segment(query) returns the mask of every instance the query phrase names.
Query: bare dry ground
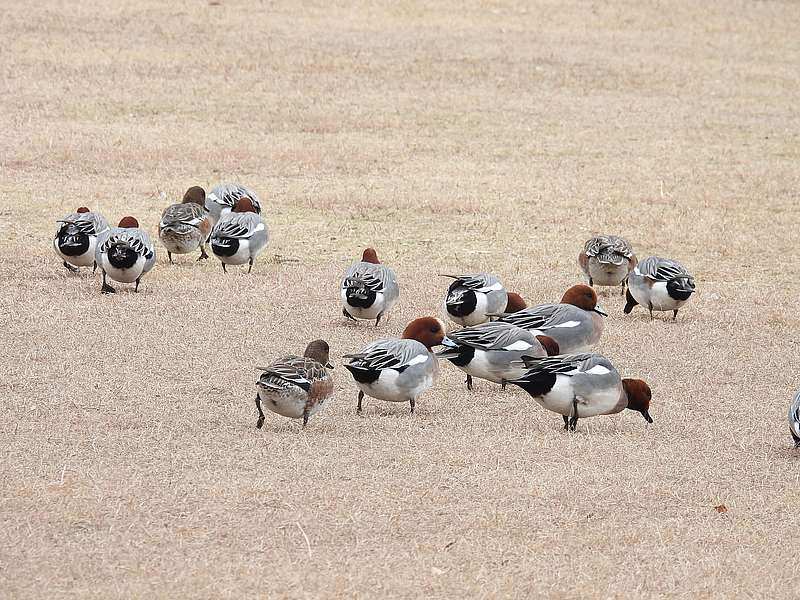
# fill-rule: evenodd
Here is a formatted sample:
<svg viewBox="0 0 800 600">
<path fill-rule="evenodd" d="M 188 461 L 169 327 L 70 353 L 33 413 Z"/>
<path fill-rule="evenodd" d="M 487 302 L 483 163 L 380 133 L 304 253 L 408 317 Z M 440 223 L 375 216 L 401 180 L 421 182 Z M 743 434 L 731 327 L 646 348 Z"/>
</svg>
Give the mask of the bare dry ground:
<svg viewBox="0 0 800 600">
<path fill-rule="evenodd" d="M 799 380 L 796 243 L 800 178 L 800 5 L 793 2 L 525 2 L 305 4 L 286 2 L 6 2 L 0 20 L 0 471 L 0 597 L 514 597 L 797 597 L 798 453 L 790 448 L 785 409 Z M 410 417 L 405 406 L 369 400 L 363 417 L 354 415 L 356 390 L 345 369 L 337 368 L 337 402 L 306 429 L 270 414 L 263 431 L 255 430 L 254 366 L 321 336 L 331 341 L 334 361 L 380 335 L 397 335 L 413 316 L 438 313 L 446 284 L 437 272 L 490 270 L 533 302 L 552 301 L 581 277 L 574 259 L 584 240 L 594 231 L 626 234 L 642 257 L 654 253 L 682 259 L 696 274 L 699 290 L 675 324 L 638 310 L 626 318 L 619 295 L 601 298 L 611 313 L 599 347 L 624 374 L 646 378 L 655 392 L 650 427 L 634 412 L 582 421 L 573 436 L 518 389 L 503 392 L 483 381 L 468 395 L 460 372 L 445 364 L 441 380 Z M 139 292 L 101 298 L 98 277 L 67 275 L 49 246 L 57 217 L 85 203 L 115 220 L 132 213 L 154 234 L 160 211 L 193 183 L 208 186 L 224 180 L 239 180 L 261 191 L 274 239 L 251 276 L 187 258 L 170 268 L 164 252 Z M 402 303 L 381 330 L 344 323 L 338 303 L 338 277 L 366 244 L 375 246 L 401 277 Z"/>
</svg>

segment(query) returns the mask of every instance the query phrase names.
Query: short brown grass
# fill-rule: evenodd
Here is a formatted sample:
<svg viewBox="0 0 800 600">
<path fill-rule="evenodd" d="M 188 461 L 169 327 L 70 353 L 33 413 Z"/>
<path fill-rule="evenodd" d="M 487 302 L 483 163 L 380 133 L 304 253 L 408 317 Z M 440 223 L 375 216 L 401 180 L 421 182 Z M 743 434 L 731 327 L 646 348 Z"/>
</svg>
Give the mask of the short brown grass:
<svg viewBox="0 0 800 600">
<path fill-rule="evenodd" d="M 0 597 L 520 597 L 795 597 L 798 585 L 798 455 L 791 448 L 784 415 L 798 378 L 797 247 L 800 151 L 800 6 L 791 2 L 611 2 L 311 4 L 229 1 L 121 1 L 6 5 L 0 24 L 0 368 Z M 521 392 L 482 383 L 466 394 L 461 373 L 445 364 L 440 382 L 409 417 L 406 406 L 367 400 L 364 416 L 354 415 L 356 391 L 345 370 L 337 367 L 337 401 L 307 428 L 269 414 L 263 431 L 255 430 L 254 366 L 321 336 L 331 341 L 334 361 L 380 335 L 397 335 L 415 315 L 438 314 L 445 285 L 436 272 L 490 270 L 534 303 L 554 299 L 581 278 L 574 257 L 594 231 L 626 234 L 642 257 L 655 252 L 683 260 L 696 274 L 699 290 L 675 323 L 637 311 L 625 318 L 620 297 L 608 292 L 601 300 L 611 313 L 600 347 L 626 375 L 645 377 L 653 387 L 653 427 L 633 413 L 582 421 L 574 436 Z M 67 275 L 49 248 L 55 219 L 85 203 L 115 220 L 132 213 L 154 234 L 159 212 L 191 185 L 238 179 L 261 192 L 274 239 L 251 276 L 187 258 L 170 268 L 163 252 L 140 292 L 101 298 L 98 277 Z M 369 243 L 401 277 L 402 303 L 382 328 L 346 324 L 338 306 L 338 276 Z"/>
</svg>

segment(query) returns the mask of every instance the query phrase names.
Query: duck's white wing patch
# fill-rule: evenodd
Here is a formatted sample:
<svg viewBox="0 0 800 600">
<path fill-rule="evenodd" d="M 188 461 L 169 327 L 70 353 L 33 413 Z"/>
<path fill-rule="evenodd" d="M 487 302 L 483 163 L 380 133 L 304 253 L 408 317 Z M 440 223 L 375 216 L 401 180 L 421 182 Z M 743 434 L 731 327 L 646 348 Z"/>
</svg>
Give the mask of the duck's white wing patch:
<svg viewBox="0 0 800 600">
<path fill-rule="evenodd" d="M 503 349 L 509 351 L 523 351 L 529 349 L 533 345 L 523 340 L 518 340 L 513 343 L 509 345 L 504 347 Z"/>
<path fill-rule="evenodd" d="M 421 354 L 415 356 L 409 360 L 406 364 L 408 366 L 425 363 L 430 356 Z"/>
<path fill-rule="evenodd" d="M 256 232 L 261 231 L 265 229 L 265 227 L 264 223 L 260 223 L 254 228 L 254 232 Z"/>
<path fill-rule="evenodd" d="M 590 369 L 585 372 L 586 374 L 595 375 L 602 375 L 610 373 L 610 370 L 604 366 L 600 365 L 595 365 Z"/>
<path fill-rule="evenodd" d="M 572 321 L 567 321 L 563 323 L 557 324 L 551 327 L 558 328 L 571 328 L 576 327 L 580 325 L 579 321 L 570 320 Z"/>
<path fill-rule="evenodd" d="M 497 291 L 503 289 L 503 285 L 499 282 L 497 282 L 489 286 L 484 286 L 475 291 L 478 291 L 482 292 Z"/>
</svg>

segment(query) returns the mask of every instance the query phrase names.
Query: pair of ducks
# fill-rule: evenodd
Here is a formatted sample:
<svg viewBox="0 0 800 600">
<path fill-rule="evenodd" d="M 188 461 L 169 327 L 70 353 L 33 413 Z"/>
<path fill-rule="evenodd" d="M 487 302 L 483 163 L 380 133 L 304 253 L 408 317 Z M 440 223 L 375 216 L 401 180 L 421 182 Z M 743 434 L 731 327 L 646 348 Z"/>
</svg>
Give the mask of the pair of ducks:
<svg viewBox="0 0 800 600">
<path fill-rule="evenodd" d="M 188 189 L 181 203 L 171 205 L 164 210 L 159 226 L 159 237 L 166 248 L 171 263 L 173 254 L 186 254 L 201 249 L 199 260 L 209 258 L 204 245 L 209 241 L 213 253 L 220 259 L 224 272 L 227 265 L 249 264 L 248 273 L 252 268 L 254 260 L 267 245 L 269 234 L 266 224 L 260 216 L 261 208 L 258 198 L 251 190 L 236 184 L 225 184 L 214 188 L 207 197 L 203 188 L 196 186 Z M 134 283 L 137 292 L 142 277 L 155 266 L 156 253 L 153 243 L 134 217 L 125 216 L 116 227 L 110 227 L 103 216 L 82 206 L 60 220 L 53 242 L 54 248 L 68 270 L 75 272 L 81 267 L 100 267 L 103 274 L 102 293 L 114 293 L 115 289 L 108 284 L 108 279 L 124 283 Z"/>
</svg>

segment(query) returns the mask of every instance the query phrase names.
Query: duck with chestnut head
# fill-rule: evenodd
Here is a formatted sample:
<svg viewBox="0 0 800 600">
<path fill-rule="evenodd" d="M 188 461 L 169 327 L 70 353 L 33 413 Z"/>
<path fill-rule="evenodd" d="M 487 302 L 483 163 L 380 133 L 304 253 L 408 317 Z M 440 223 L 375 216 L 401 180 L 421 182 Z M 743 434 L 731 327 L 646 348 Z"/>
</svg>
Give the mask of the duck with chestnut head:
<svg viewBox="0 0 800 600">
<path fill-rule="evenodd" d="M 266 224 L 257 212 L 250 198 L 242 197 L 237 201 L 233 211 L 223 215 L 212 230 L 210 238 L 212 253 L 221 260 L 223 271 L 227 272 L 226 265 L 236 265 L 249 264 L 248 273 L 252 270 L 255 258 L 264 250 L 269 240 L 269 232 Z"/>
<path fill-rule="evenodd" d="M 98 237 L 108 231 L 109 227 L 105 218 L 97 212 L 92 212 L 86 207 L 79 207 L 76 211 L 67 215 L 62 219 L 58 221 L 59 225 L 54 237 L 53 244 L 55 252 L 62 260 L 64 267 L 71 272 L 78 272 L 78 268 L 91 266 L 96 270 L 95 254 Z"/>
<path fill-rule="evenodd" d="M 395 338 L 381 339 L 369 344 L 357 353 L 345 355 L 349 362 L 344 365 L 351 373 L 359 390 L 357 412 L 361 412 L 363 399 L 365 395 L 381 400 L 393 402 L 409 402 L 413 414 L 418 397 L 432 386 L 438 374 L 438 365 L 437 360 L 431 349 L 439 345 L 452 346 L 453 342 L 445 335 L 445 328 L 441 320 L 431 317 L 423 317 L 410 322 L 399 339 Z"/>
<path fill-rule="evenodd" d="M 166 249 L 170 263 L 174 264 L 172 254 L 187 254 L 199 249 L 201 253 L 197 261 L 209 258 L 205 246 L 215 221 L 205 207 L 205 194 L 202 188 L 196 186 L 188 189 L 181 203 L 170 205 L 163 211 L 159 225 L 159 238 Z"/>
<path fill-rule="evenodd" d="M 95 259 L 103 274 L 103 280 L 101 292 L 105 294 L 115 293 L 117 291 L 107 283 L 108 278 L 121 283 L 136 283 L 134 291 L 138 292 L 141 277 L 155 266 L 156 256 L 155 249 L 147 232 L 140 228 L 137 219 L 131 216 L 125 216 L 119 223 L 118 227 L 111 228 L 98 239 Z"/>
<path fill-rule="evenodd" d="M 395 271 L 380 263 L 374 248 L 366 248 L 363 253 L 361 260 L 353 264 L 346 272 L 341 284 L 341 296 L 343 307 L 342 312 L 345 317 L 354 320 L 360 319 L 369 320 L 375 319 L 376 326 L 395 304 L 399 297 L 399 288 Z"/>
<path fill-rule="evenodd" d="M 570 287 L 563 295 L 560 303 L 537 305 L 514 313 L 501 315 L 500 321 L 533 331 L 535 335 L 545 335 L 556 341 L 561 353 L 566 354 L 586 351 L 600 339 L 604 326 L 604 317 L 608 315 L 597 303 L 597 295 L 591 287 L 581 284 Z"/>
<path fill-rule="evenodd" d="M 237 201 L 245 197 L 250 199 L 253 207 L 253 212 L 260 215 L 262 211 L 262 206 L 259 198 L 255 191 L 248 187 L 237 183 L 223 183 L 218 185 L 206 194 L 203 188 L 197 187 L 203 194 L 205 201 L 205 206 L 215 223 L 219 221 L 224 215 L 234 211 Z"/>
<path fill-rule="evenodd" d="M 524 375 L 508 382 L 519 386 L 529 393 L 544 408 L 562 415 L 565 429 L 574 431 L 579 418 L 618 413 L 627 408 L 640 413 L 647 423 L 653 423 L 649 411 L 652 392 L 648 385 L 640 379 L 622 379 L 618 372 L 607 358 L 599 354 L 584 353 L 580 354 L 554 356 L 533 361 Z"/>
</svg>

